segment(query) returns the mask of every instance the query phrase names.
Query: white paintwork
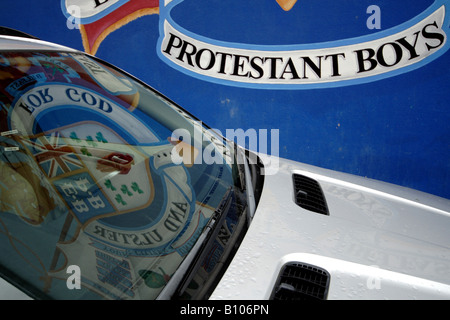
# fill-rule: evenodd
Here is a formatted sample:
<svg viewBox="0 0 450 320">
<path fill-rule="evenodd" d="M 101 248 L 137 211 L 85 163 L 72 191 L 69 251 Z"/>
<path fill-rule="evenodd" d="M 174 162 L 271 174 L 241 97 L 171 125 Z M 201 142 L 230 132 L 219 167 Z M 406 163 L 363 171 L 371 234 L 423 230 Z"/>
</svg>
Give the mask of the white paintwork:
<svg viewBox="0 0 450 320">
<path fill-rule="evenodd" d="M 268 299 L 283 264 L 295 261 L 311 264 L 326 269 L 331 275 L 328 299 L 450 299 L 450 201 L 412 190 L 381 182 L 280 159 L 278 174 L 266 176 L 262 196 L 252 223 L 242 244 L 225 275 L 210 299 Z M 317 180 L 322 188 L 328 204 L 330 215 L 326 216 L 305 210 L 294 203 L 292 173 L 299 173 Z"/>
</svg>

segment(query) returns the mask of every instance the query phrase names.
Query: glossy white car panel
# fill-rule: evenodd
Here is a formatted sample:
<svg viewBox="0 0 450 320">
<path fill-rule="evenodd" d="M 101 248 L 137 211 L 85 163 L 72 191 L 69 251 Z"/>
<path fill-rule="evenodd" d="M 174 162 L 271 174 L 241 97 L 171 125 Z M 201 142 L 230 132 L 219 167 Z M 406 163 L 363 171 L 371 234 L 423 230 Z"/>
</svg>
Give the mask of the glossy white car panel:
<svg viewBox="0 0 450 320">
<path fill-rule="evenodd" d="M 281 160 L 278 175 L 266 176 L 262 197 L 254 218 L 241 247 L 212 297 L 214 299 L 269 299 L 282 266 L 288 262 L 302 262 L 320 267 L 328 271 L 331 277 L 328 299 L 450 299 L 450 223 L 449 214 L 450 202 L 445 199 L 385 183 L 314 167 L 290 161 Z M 328 216 L 305 210 L 295 204 L 292 177 L 293 172 L 314 178 L 322 187 L 330 212 Z"/>
</svg>

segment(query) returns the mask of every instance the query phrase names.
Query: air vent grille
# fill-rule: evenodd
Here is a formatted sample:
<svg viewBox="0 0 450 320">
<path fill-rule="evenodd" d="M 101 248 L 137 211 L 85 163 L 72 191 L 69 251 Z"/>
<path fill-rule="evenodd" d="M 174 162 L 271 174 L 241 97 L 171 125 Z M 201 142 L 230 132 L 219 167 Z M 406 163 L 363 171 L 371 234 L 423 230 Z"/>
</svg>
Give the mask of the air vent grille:
<svg viewBox="0 0 450 320">
<path fill-rule="evenodd" d="M 290 263 L 283 266 L 279 278 L 271 296 L 271 300 L 326 300 L 327 298 L 330 276 L 326 270 L 318 267 L 298 262 Z"/>
<path fill-rule="evenodd" d="M 298 174 L 293 175 L 294 190 L 295 200 L 296 204 L 305 209 L 311 211 L 325 215 L 329 215 L 329 213 L 325 198 L 321 188 L 318 182 L 308 177 Z"/>
</svg>

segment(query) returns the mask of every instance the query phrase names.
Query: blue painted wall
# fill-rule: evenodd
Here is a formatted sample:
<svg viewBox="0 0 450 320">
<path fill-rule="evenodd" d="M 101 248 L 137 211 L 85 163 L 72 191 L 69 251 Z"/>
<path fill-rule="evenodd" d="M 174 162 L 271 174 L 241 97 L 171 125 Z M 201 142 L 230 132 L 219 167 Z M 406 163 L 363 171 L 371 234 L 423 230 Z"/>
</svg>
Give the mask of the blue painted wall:
<svg viewBox="0 0 450 320">
<path fill-rule="evenodd" d="M 165 7 L 160 0 L 159 14 L 144 15 L 131 21 L 108 35 L 101 43 L 95 54 L 135 75 L 162 92 L 211 126 L 224 132 L 228 128 L 280 129 L 280 156 L 323 167 L 378 179 L 450 198 L 450 121 L 448 97 L 450 82 L 448 42 L 449 19 L 446 15 L 442 28 L 427 27 L 429 33 L 438 30 L 444 37 L 443 42 L 429 34 L 429 45 L 438 47 L 435 56 L 382 77 L 371 77 L 346 83 L 336 82 L 310 87 L 301 86 L 266 86 L 235 84 L 199 76 L 170 65 L 159 52 L 164 35 L 161 29 L 163 19 L 168 19 L 178 25 L 187 35 L 216 44 L 243 48 L 272 49 L 295 49 L 332 47 L 338 44 L 354 44 L 370 39 L 382 39 L 405 30 L 403 26 L 413 26 L 430 16 L 431 10 L 450 5 L 449 1 L 419 0 L 402 1 L 372 0 L 344 1 L 326 0 L 320 1 L 300 0 L 288 11 L 282 10 L 276 0 L 221 1 L 215 0 L 174 0 Z M 80 30 L 71 26 L 64 12 L 64 1 L 46 0 L 16 0 L 3 3 L 0 15 L 2 25 L 22 30 L 43 39 L 84 50 Z M 367 20 L 372 16 L 366 10 L 371 4 L 380 7 L 381 29 L 368 29 Z M 413 44 L 413 32 L 407 40 Z M 408 51 L 404 49 L 404 61 Z"/>
</svg>

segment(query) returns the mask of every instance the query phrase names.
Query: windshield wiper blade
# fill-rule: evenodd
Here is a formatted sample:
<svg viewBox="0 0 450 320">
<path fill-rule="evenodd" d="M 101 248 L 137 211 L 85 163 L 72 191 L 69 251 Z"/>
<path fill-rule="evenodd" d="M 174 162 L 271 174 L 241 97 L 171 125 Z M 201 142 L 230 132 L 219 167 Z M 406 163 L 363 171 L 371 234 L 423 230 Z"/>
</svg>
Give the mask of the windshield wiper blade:
<svg viewBox="0 0 450 320">
<path fill-rule="evenodd" d="M 240 147 L 235 143 L 235 151 L 237 162 L 237 166 L 241 180 L 241 184 L 242 184 L 246 194 L 248 207 L 247 213 L 249 222 L 252 220 L 256 209 L 255 197 L 249 165 L 245 150 Z"/>
<path fill-rule="evenodd" d="M 231 206 L 233 197 L 234 190 L 231 186 L 227 191 L 205 227 L 202 233 L 191 250 L 160 294 L 157 299 L 160 300 L 166 300 L 182 294 L 189 284 L 203 261 L 217 236 Z"/>
</svg>

